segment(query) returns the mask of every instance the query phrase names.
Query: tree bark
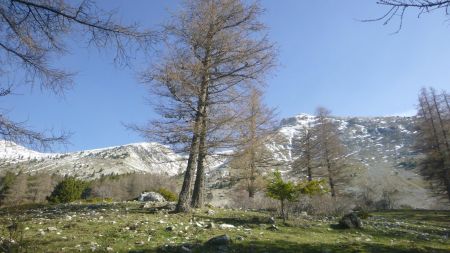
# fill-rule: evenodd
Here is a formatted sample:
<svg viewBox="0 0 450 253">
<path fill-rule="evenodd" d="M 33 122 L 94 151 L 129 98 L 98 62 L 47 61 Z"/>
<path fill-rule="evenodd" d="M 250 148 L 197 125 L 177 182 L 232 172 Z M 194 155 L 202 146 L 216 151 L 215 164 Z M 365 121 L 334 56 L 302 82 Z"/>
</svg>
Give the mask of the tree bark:
<svg viewBox="0 0 450 253">
<path fill-rule="evenodd" d="M 204 203 L 204 199 L 205 177 L 205 159 L 207 154 L 206 139 L 207 125 L 206 118 L 206 109 L 202 121 L 200 135 L 199 148 L 197 168 L 196 177 L 193 194 L 192 196 L 191 207 L 195 208 L 199 208 L 203 207 Z"/>
<path fill-rule="evenodd" d="M 203 205 L 204 196 L 205 174 L 205 160 L 207 153 L 207 146 L 206 142 L 207 132 L 207 121 L 208 117 L 207 113 L 208 107 L 208 100 L 209 77 L 209 73 L 208 68 L 210 63 L 209 52 L 209 48 L 206 53 L 205 58 L 203 61 L 203 65 L 205 69 L 205 72 L 203 76 L 202 81 L 200 92 L 200 101 L 199 106 L 201 118 L 200 120 L 199 139 L 197 167 L 196 177 L 191 202 L 191 207 L 197 208 L 201 208 Z"/>
<path fill-rule="evenodd" d="M 198 132 L 201 116 L 199 110 L 196 114 L 195 124 L 194 127 L 193 136 L 191 142 L 188 161 L 184 177 L 182 188 L 180 192 L 178 202 L 176 207 L 175 212 L 190 212 L 190 204 L 189 202 L 191 198 L 191 193 L 192 179 L 196 162 L 199 143 L 199 139 Z"/>
</svg>

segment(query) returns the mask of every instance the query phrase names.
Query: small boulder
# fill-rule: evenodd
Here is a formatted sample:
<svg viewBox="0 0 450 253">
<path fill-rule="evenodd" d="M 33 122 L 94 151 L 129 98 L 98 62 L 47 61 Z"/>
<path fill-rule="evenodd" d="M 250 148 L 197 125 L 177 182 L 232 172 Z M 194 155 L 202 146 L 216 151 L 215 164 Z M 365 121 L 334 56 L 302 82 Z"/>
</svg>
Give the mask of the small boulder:
<svg viewBox="0 0 450 253">
<path fill-rule="evenodd" d="M 362 228 L 363 225 L 362 224 L 361 220 L 356 213 L 352 212 L 343 216 L 339 222 L 340 227 L 343 228 L 347 229 L 358 228 Z"/>
<path fill-rule="evenodd" d="M 230 244 L 231 243 L 231 239 L 228 235 L 224 234 L 224 235 L 217 236 L 212 238 L 206 242 L 206 245 L 209 246 L 226 246 Z"/>
<path fill-rule="evenodd" d="M 154 192 L 142 192 L 138 198 L 138 201 L 143 202 L 166 202 L 166 200 L 160 193 Z"/>
</svg>

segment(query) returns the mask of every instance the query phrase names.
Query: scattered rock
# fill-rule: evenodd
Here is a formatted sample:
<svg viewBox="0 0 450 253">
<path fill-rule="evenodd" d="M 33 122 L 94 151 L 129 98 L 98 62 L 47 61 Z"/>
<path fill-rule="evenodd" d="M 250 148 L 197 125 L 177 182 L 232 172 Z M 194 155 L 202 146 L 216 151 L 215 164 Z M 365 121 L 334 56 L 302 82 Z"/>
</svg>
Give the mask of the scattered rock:
<svg viewBox="0 0 450 253">
<path fill-rule="evenodd" d="M 164 229 L 167 231 L 172 231 L 175 229 L 171 226 L 169 226 Z"/>
<path fill-rule="evenodd" d="M 352 212 L 343 216 L 339 222 L 339 225 L 343 228 L 347 229 L 358 228 L 362 228 L 362 224 L 361 220 L 356 213 Z"/>
<path fill-rule="evenodd" d="M 57 228 L 55 227 L 48 227 L 47 230 L 49 232 L 53 231 L 57 231 Z"/>
<path fill-rule="evenodd" d="M 162 195 L 156 192 L 144 192 L 142 193 L 141 193 L 138 199 L 138 201 L 143 202 L 165 202 L 166 200 Z"/>
<path fill-rule="evenodd" d="M 216 227 L 216 225 L 212 222 L 209 223 L 204 227 L 210 229 L 215 229 Z"/>
<path fill-rule="evenodd" d="M 308 216 L 308 213 L 305 211 L 303 211 L 299 214 L 302 216 Z"/>
<path fill-rule="evenodd" d="M 193 224 L 197 227 L 203 228 L 204 226 L 204 225 L 198 222 L 196 222 Z"/>
<path fill-rule="evenodd" d="M 113 248 L 111 247 L 107 247 L 106 250 L 108 252 L 112 252 L 113 250 Z"/>
<path fill-rule="evenodd" d="M 275 231 L 280 229 L 274 224 L 273 224 L 266 229 L 268 230 Z"/>
<path fill-rule="evenodd" d="M 206 212 L 208 215 L 214 215 L 215 213 L 215 211 L 210 209 Z"/>
<path fill-rule="evenodd" d="M 221 229 L 231 229 L 235 228 L 235 226 L 231 224 L 220 224 L 219 227 Z"/>
</svg>

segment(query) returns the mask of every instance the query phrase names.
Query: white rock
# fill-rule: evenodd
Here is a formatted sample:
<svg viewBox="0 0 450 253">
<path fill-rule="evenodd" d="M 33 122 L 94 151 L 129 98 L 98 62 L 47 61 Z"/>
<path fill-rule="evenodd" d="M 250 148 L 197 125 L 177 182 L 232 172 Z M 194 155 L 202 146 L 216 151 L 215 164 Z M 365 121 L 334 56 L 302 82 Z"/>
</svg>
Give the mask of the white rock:
<svg viewBox="0 0 450 253">
<path fill-rule="evenodd" d="M 162 195 L 156 192 L 144 192 L 139 196 L 138 201 L 145 202 L 149 201 L 150 202 L 165 202 L 166 200 Z"/>
<path fill-rule="evenodd" d="M 235 226 L 231 224 L 220 224 L 219 227 L 221 229 L 231 229 L 235 228 Z"/>
</svg>

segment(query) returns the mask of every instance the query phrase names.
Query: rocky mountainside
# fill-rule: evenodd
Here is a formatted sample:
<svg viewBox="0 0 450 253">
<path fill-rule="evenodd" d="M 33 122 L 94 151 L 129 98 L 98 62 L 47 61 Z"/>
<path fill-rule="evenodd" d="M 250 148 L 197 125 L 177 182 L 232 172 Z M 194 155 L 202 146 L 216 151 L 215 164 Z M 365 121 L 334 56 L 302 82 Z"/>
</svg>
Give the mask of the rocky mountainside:
<svg viewBox="0 0 450 253">
<path fill-rule="evenodd" d="M 413 117 L 332 117 L 333 121 L 337 126 L 347 150 L 347 156 L 355 162 L 357 171 L 352 176 L 356 177 L 353 184 L 349 184 L 346 188 L 350 191 L 361 191 L 364 186 L 378 187 L 380 191 L 387 187 L 394 187 L 406 204 L 414 203 L 418 207 L 430 206 L 434 199 L 429 196 L 429 191 L 425 189 L 426 184 L 417 173 L 415 161 L 417 155 L 413 150 L 415 130 Z M 0 171 L 10 169 L 10 170 L 30 172 L 46 171 L 63 175 L 70 175 L 82 178 L 96 178 L 102 175 L 134 173 L 164 173 L 168 175 L 175 175 L 182 172 L 185 166 L 184 155 L 176 154 L 167 147 L 157 143 L 140 143 L 100 149 L 61 154 L 47 153 L 40 153 L 15 144 L 2 141 L 0 145 Z M 286 172 L 290 171 L 290 165 L 296 154 L 295 146 L 295 139 L 303 134 L 304 129 L 313 126 L 316 120 L 314 116 L 301 114 L 294 117 L 283 119 L 280 124 L 279 132 L 283 138 L 268 145 L 278 160 L 286 163 L 278 169 Z M 209 184 L 216 183 L 229 173 L 227 165 L 227 159 L 218 155 L 209 158 Z"/>
<path fill-rule="evenodd" d="M 2 141 L 0 144 L 0 171 L 4 170 L 23 171 L 29 173 L 33 173 L 43 171 L 65 175 L 75 176 L 81 178 L 97 178 L 103 175 L 135 173 L 161 173 L 169 175 L 176 175 L 183 169 L 184 165 L 183 157 L 175 153 L 167 147 L 157 143 L 138 143 L 120 146 L 69 153 L 58 154 L 54 153 L 40 153 L 21 146 L 14 143 Z"/>
<path fill-rule="evenodd" d="M 346 148 L 347 157 L 351 160 L 354 166 L 351 176 L 355 178 L 345 187 L 347 192 L 359 193 L 369 188 L 376 194 L 380 195 L 385 191 L 390 191 L 400 204 L 422 208 L 427 208 L 434 205 L 437 201 L 426 188 L 427 184 L 417 173 L 416 162 L 418 154 L 413 149 L 416 131 L 414 124 L 415 117 L 402 117 L 395 116 L 391 117 L 333 117 L 332 120 L 340 132 L 341 138 Z M 316 117 L 306 114 L 301 114 L 294 117 L 288 118 L 281 121 L 280 132 L 283 137 L 281 141 L 271 144 L 270 147 L 280 159 L 289 162 L 296 158 L 295 140 L 303 134 L 306 128 L 312 127 L 316 121 Z M 290 167 L 284 168 L 289 171 Z"/>
</svg>

